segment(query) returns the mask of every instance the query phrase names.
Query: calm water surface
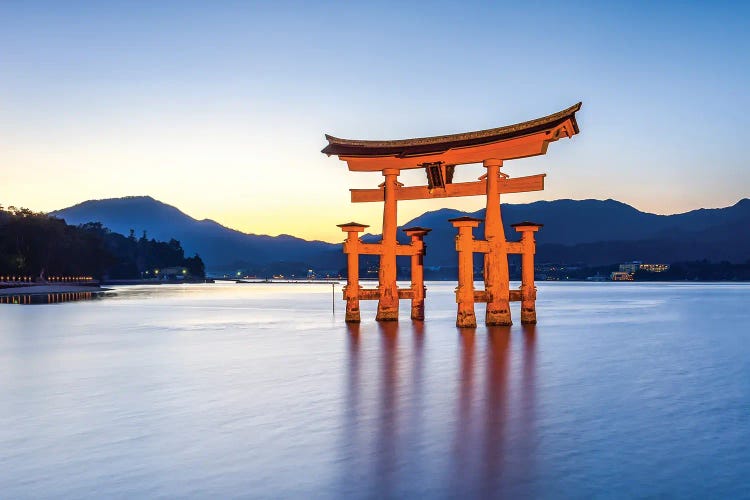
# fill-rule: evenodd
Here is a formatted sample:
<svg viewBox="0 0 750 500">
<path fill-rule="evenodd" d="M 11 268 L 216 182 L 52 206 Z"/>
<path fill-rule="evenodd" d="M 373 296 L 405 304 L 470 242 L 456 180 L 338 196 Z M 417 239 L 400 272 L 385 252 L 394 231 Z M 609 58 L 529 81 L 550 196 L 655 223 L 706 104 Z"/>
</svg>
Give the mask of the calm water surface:
<svg viewBox="0 0 750 500">
<path fill-rule="evenodd" d="M 374 321 L 374 303 L 365 303 L 360 327 L 345 327 L 339 288 L 336 292 L 336 313 L 332 314 L 330 285 L 210 285 L 119 288 L 113 298 L 64 304 L 0 307 L 0 498 L 230 497 L 279 498 L 507 497 L 566 498 L 750 498 L 750 286 L 737 284 L 541 283 L 537 328 L 516 326 L 459 332 L 455 327 L 454 283 L 429 284 L 426 322 L 417 325 L 408 320 L 408 302 L 402 300 L 402 322 L 378 326 Z"/>
</svg>

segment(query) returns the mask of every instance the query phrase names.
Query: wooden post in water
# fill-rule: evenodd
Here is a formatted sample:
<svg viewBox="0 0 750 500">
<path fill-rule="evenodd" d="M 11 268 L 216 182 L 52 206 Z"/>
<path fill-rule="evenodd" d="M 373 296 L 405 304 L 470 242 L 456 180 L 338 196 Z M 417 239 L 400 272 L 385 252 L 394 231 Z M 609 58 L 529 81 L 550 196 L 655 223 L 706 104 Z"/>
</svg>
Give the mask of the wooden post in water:
<svg viewBox="0 0 750 500">
<path fill-rule="evenodd" d="M 484 274 L 485 288 L 487 295 L 486 318 L 486 326 L 512 325 L 509 303 L 509 275 L 506 240 L 501 215 L 499 186 L 500 168 L 503 164 L 502 160 L 489 159 L 482 162 L 487 169 L 486 180 L 485 241 L 487 241 L 489 251 L 484 256 Z"/>
<path fill-rule="evenodd" d="M 521 320 L 522 324 L 536 324 L 536 311 L 535 306 L 536 294 L 536 290 L 534 278 L 534 266 L 535 244 L 534 233 L 538 231 L 544 225 L 531 222 L 523 222 L 510 225 L 517 231 L 521 233 L 522 267 L 522 277 L 521 294 L 522 298 L 521 311 Z"/>
<path fill-rule="evenodd" d="M 383 186 L 384 192 L 384 205 L 381 248 L 379 272 L 379 296 L 376 321 L 398 321 L 399 301 L 397 285 L 397 266 L 396 262 L 397 248 L 397 195 L 398 183 L 397 178 L 400 172 L 398 169 L 387 168 L 383 170 L 385 181 Z"/>
<path fill-rule="evenodd" d="M 344 253 L 347 254 L 347 283 L 343 290 L 346 303 L 345 321 L 348 323 L 356 323 L 360 322 L 359 296 L 360 296 L 359 276 L 359 246 L 360 244 L 359 235 L 368 225 L 361 224 L 354 222 L 337 225 L 347 234 L 347 238 L 344 243 Z"/>
<path fill-rule="evenodd" d="M 411 246 L 415 248 L 411 256 L 411 288 L 412 292 L 411 307 L 411 319 L 420 321 L 424 320 L 424 302 L 426 291 L 424 284 L 424 267 L 423 263 L 426 250 L 423 239 L 425 235 L 429 233 L 431 229 L 419 227 L 404 228 L 403 230 L 411 239 Z"/>
<path fill-rule="evenodd" d="M 462 328 L 466 327 L 473 328 L 477 326 L 474 304 L 474 275 L 473 264 L 474 242 L 472 230 L 480 224 L 481 219 L 469 217 L 461 217 L 448 220 L 459 230 L 456 239 L 456 248 L 458 255 L 458 285 L 456 291 L 457 313 L 456 326 Z"/>
</svg>

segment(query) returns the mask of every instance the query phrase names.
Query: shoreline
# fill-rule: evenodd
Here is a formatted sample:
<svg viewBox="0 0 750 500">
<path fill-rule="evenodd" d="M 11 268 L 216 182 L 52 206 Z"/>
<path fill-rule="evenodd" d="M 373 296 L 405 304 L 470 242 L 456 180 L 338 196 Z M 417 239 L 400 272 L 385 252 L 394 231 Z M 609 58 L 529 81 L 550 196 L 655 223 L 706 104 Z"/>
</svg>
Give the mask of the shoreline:
<svg viewBox="0 0 750 500">
<path fill-rule="evenodd" d="M 97 286 L 75 285 L 56 285 L 45 284 L 43 285 L 29 285 L 14 287 L 0 289 L 0 296 L 29 295 L 44 295 L 54 293 L 73 293 L 84 292 L 99 293 L 108 291 L 112 289 Z"/>
</svg>

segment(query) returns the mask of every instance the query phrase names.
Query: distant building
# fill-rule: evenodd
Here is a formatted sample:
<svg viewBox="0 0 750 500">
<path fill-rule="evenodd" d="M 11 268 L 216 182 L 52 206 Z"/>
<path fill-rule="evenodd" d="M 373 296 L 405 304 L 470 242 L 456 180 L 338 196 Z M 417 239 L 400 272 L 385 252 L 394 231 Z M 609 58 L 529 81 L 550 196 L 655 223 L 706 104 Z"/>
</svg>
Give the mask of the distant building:
<svg viewBox="0 0 750 500">
<path fill-rule="evenodd" d="M 620 271 L 615 271 L 617 272 L 612 272 L 610 278 L 613 281 L 633 281 L 633 276 L 631 273 Z"/>
<path fill-rule="evenodd" d="M 637 271 L 641 270 L 651 272 L 663 272 L 669 269 L 669 265 L 665 264 L 645 264 L 641 261 L 632 261 L 632 262 L 621 264 L 619 266 L 619 271 L 628 273 L 633 274 Z"/>
<path fill-rule="evenodd" d="M 650 272 L 663 272 L 668 270 L 670 266 L 666 264 L 641 264 L 639 269 Z"/>
<path fill-rule="evenodd" d="M 626 263 L 619 265 L 619 272 L 632 274 L 639 270 L 642 264 L 642 261 L 634 261 Z"/>
</svg>

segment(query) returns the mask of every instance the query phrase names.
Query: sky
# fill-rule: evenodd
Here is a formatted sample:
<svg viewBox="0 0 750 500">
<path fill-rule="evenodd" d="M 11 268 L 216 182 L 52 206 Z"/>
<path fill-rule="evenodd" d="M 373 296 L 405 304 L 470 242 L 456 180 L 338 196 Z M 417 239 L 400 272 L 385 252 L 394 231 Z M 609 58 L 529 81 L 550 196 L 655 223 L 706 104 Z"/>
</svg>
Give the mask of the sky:
<svg viewBox="0 0 750 500">
<path fill-rule="evenodd" d="M 547 173 L 545 192 L 505 195 L 503 202 L 522 203 L 544 199 L 617 199 L 644 211 L 666 214 L 731 205 L 750 194 L 750 177 L 745 143 L 750 117 L 750 2 L 284 2 L 217 1 L 205 2 L 42 2 L 1 0 L 0 11 L 0 203 L 49 212 L 91 199 L 148 194 L 199 219 L 208 218 L 246 232 L 339 241 L 344 237 L 335 224 L 355 220 L 380 229 L 382 204 L 350 204 L 349 188 L 375 188 L 383 179 L 379 173 L 349 172 L 344 162 L 321 154 L 325 134 L 358 139 L 396 139 L 462 132 L 506 125 L 550 114 L 583 100 L 578 117 L 581 134 L 549 145 L 548 155 L 506 162 L 504 170 L 513 176 Z M 399 223 L 442 206 L 476 211 L 484 205 L 483 197 L 401 202 Z M 484 173 L 480 165 L 457 167 L 456 181 L 472 180 Z M 398 179 L 408 185 L 425 184 L 423 172 L 412 171 Z"/>
</svg>

